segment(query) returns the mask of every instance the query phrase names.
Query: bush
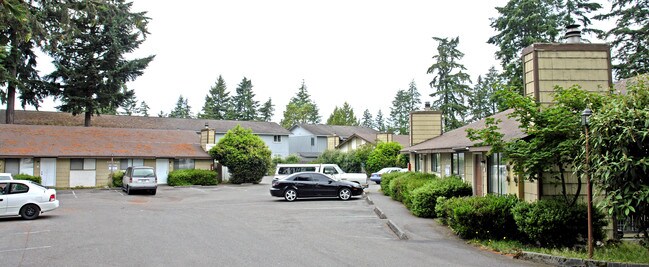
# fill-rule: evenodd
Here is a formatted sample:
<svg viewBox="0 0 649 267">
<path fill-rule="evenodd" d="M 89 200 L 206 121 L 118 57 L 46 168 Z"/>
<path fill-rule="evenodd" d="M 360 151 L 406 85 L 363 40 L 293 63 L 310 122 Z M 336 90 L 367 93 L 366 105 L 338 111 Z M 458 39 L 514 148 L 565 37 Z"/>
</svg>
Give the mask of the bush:
<svg viewBox="0 0 649 267">
<path fill-rule="evenodd" d="M 34 182 L 40 185 L 42 180 L 40 176 L 35 176 L 24 174 L 15 174 L 17 175 L 13 175 L 13 179 L 18 180 L 28 180 Z"/>
<path fill-rule="evenodd" d="M 112 175 L 112 183 L 113 187 L 122 187 L 123 183 L 123 181 L 122 180 L 125 173 L 124 171 L 117 171 L 119 172 L 114 172 Z"/>
<path fill-rule="evenodd" d="M 587 238 L 587 207 L 584 203 L 570 206 L 564 201 L 560 199 L 545 199 L 532 203 L 520 202 L 512 211 L 514 218 L 519 230 L 530 240 L 544 247 L 570 247 L 578 243 L 579 240 Z M 593 232 L 595 240 L 601 240 L 604 236 L 603 227 L 607 224 L 603 213 L 595 209 L 593 209 Z"/>
<path fill-rule="evenodd" d="M 376 147 L 369 155 L 367 160 L 366 169 L 368 173 L 373 173 L 378 171 L 386 167 L 393 167 L 397 166 L 398 162 L 399 152 L 403 147 L 399 143 L 395 142 L 379 142 Z"/>
<path fill-rule="evenodd" d="M 348 152 L 342 152 L 338 150 L 326 150 L 314 161 L 311 163 L 320 164 L 337 164 L 343 171 L 353 173 L 358 173 L 363 172 L 364 166 L 373 148 L 372 144 L 365 144 L 352 151 Z"/>
<path fill-rule="evenodd" d="M 444 200 L 440 203 L 441 207 L 436 209 L 438 211 L 437 216 L 444 216 L 444 222 L 451 227 L 452 230 L 462 238 L 469 239 L 475 238 L 480 239 L 518 239 L 520 236 L 514 219 L 511 210 L 519 201 L 516 196 L 512 195 L 502 196 L 488 195 L 484 197 L 474 197 L 452 198 Z"/>
<path fill-rule="evenodd" d="M 414 215 L 421 217 L 432 218 L 436 217 L 435 211 L 438 197 L 447 197 L 445 198 L 468 196 L 472 196 L 472 190 L 471 186 L 463 181 L 458 177 L 448 177 L 450 178 L 437 179 L 418 188 L 412 192 L 412 202 L 411 209 Z"/>
<path fill-rule="evenodd" d="M 429 174 L 410 172 L 405 173 L 400 173 L 401 175 L 389 181 L 389 190 L 388 188 L 389 196 L 393 199 L 402 202 L 408 209 L 411 204 L 411 196 L 413 191 L 418 188 L 421 187 L 437 178 L 434 174 Z"/>
<path fill-rule="evenodd" d="M 205 170 L 191 169 L 186 170 L 176 170 L 169 173 L 168 180 L 168 184 L 171 186 L 199 185 L 218 185 L 217 177 L 216 179 L 217 174 L 215 171 Z"/>
<path fill-rule="evenodd" d="M 394 172 L 390 173 L 386 173 L 381 176 L 381 184 L 380 184 L 382 192 L 387 196 L 390 196 L 390 191 L 389 185 L 390 187 L 390 181 L 400 176 L 405 174 L 406 173 L 397 172 Z"/>
<path fill-rule="evenodd" d="M 238 184 L 250 182 L 255 183 L 259 183 L 263 177 L 268 171 L 271 165 L 271 152 L 260 137 L 254 135 L 250 129 L 245 129 L 239 125 L 229 130 L 209 152 L 212 157 L 228 168 L 233 177 L 229 178 L 231 183 Z"/>
</svg>

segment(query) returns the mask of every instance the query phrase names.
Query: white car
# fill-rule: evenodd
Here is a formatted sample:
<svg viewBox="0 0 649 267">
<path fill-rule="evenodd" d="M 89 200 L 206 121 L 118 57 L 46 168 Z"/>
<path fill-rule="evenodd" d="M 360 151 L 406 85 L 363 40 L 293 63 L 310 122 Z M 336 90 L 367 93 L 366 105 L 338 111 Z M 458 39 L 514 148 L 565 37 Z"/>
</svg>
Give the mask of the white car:
<svg viewBox="0 0 649 267">
<path fill-rule="evenodd" d="M 59 207 L 59 201 L 56 196 L 56 189 L 49 189 L 31 181 L 25 180 L 2 180 L 0 183 L 0 217 L 9 216 L 20 216 L 24 219 L 31 220 L 37 218 L 41 213 L 50 211 Z"/>
<path fill-rule="evenodd" d="M 370 180 L 375 182 L 376 184 L 380 184 L 381 182 L 381 176 L 386 173 L 399 172 L 406 172 L 409 170 L 407 169 L 396 167 L 388 167 L 382 169 L 377 172 L 371 174 L 370 179 Z"/>
<path fill-rule="evenodd" d="M 13 180 L 12 174 L 10 173 L 0 173 L 0 181 L 5 180 Z"/>
</svg>

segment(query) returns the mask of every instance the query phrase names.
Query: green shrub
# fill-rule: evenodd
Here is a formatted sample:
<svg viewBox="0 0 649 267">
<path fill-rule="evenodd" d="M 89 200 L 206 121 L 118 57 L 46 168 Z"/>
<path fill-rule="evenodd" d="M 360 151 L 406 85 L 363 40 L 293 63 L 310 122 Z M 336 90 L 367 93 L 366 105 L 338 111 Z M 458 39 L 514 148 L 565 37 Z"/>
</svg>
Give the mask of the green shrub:
<svg viewBox="0 0 649 267">
<path fill-rule="evenodd" d="M 393 172 L 391 173 L 387 173 L 382 175 L 381 177 L 381 181 L 380 186 L 381 186 L 381 190 L 386 196 L 390 196 L 389 191 L 389 189 L 390 181 L 397 177 L 398 177 L 405 174 L 406 173 L 397 172 Z"/>
<path fill-rule="evenodd" d="M 544 247 L 570 247 L 576 244 L 581 239 L 587 238 L 587 208 L 585 204 L 579 204 L 570 206 L 564 201 L 560 199 L 544 199 L 533 203 L 521 202 L 512 210 L 513 216 L 519 229 L 528 239 Z M 605 215 L 594 208 L 593 217 L 593 231 L 595 240 L 601 240 L 604 236 L 603 227 L 606 226 Z"/>
<path fill-rule="evenodd" d="M 397 142 L 379 142 L 376 147 L 369 155 L 367 160 L 366 169 L 368 173 L 373 173 L 378 171 L 386 167 L 393 167 L 397 166 L 398 162 L 399 152 L 403 147 Z"/>
<path fill-rule="evenodd" d="M 273 157 L 271 161 L 271 165 L 268 170 L 267 175 L 274 175 L 276 168 L 278 164 L 295 164 L 300 163 L 300 157 L 297 155 L 290 155 L 284 158 L 277 156 Z"/>
<path fill-rule="evenodd" d="M 271 151 L 259 136 L 254 135 L 250 129 L 245 129 L 239 125 L 229 130 L 209 152 L 212 157 L 228 168 L 232 175 L 230 179 L 230 183 L 238 184 L 250 182 L 258 184 L 267 172 L 271 165 Z"/>
<path fill-rule="evenodd" d="M 441 203 L 442 207 L 437 210 L 439 215 L 443 215 L 446 224 L 457 234 L 462 238 L 469 239 L 517 239 L 521 236 L 517 229 L 511 210 L 519 201 L 516 196 L 512 195 L 502 196 L 488 195 L 484 197 L 449 198 Z"/>
<path fill-rule="evenodd" d="M 117 171 L 119 172 L 114 172 L 112 175 L 112 183 L 113 187 L 122 187 L 123 183 L 123 177 L 125 173 L 124 171 Z"/>
<path fill-rule="evenodd" d="M 338 150 L 327 150 L 324 152 L 315 160 L 311 163 L 320 164 L 337 164 L 343 171 L 353 173 L 359 173 L 363 172 L 364 166 L 370 154 L 373 149 L 373 145 L 369 144 L 365 144 L 352 151 L 348 152 L 342 152 Z"/>
<path fill-rule="evenodd" d="M 15 174 L 17 175 L 13 175 L 13 179 L 18 180 L 28 180 L 34 182 L 38 184 L 41 184 L 41 180 L 42 180 L 40 176 L 35 176 L 24 174 Z"/>
<path fill-rule="evenodd" d="M 392 199 L 402 202 L 408 209 L 411 205 L 411 200 L 412 192 L 421 187 L 431 182 L 438 178 L 432 174 L 419 173 L 411 172 L 406 172 L 397 177 L 390 180 L 389 183 L 389 188 L 388 190 Z"/>
<path fill-rule="evenodd" d="M 216 179 L 217 174 L 215 171 L 205 170 L 191 169 L 186 170 L 176 170 L 169 173 L 168 180 L 168 184 L 171 186 L 201 185 L 218 185 L 217 177 Z"/>
<path fill-rule="evenodd" d="M 450 178 L 436 179 L 418 188 L 412 192 L 412 204 L 409 208 L 412 210 L 413 214 L 419 217 L 433 218 L 436 217 L 436 209 L 437 199 L 440 197 L 447 197 L 445 198 L 468 196 L 472 196 L 472 190 L 471 186 L 463 181 L 458 177 L 448 177 Z"/>
</svg>

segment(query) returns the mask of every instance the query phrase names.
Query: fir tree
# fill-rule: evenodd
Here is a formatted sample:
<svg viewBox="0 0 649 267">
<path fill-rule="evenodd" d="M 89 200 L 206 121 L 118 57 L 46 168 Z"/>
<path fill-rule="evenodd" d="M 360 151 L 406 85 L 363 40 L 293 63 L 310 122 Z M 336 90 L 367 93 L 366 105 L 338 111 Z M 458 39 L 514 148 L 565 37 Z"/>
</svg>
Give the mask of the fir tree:
<svg viewBox="0 0 649 267">
<path fill-rule="evenodd" d="M 205 98 L 205 102 L 201 112 L 198 117 L 201 118 L 208 119 L 223 120 L 232 119 L 233 116 L 232 111 L 232 107 L 231 98 L 227 91 L 226 84 L 224 80 L 220 74 L 214 86 L 211 87 L 208 94 Z"/>
<path fill-rule="evenodd" d="M 391 128 L 399 134 L 409 134 L 409 116 L 410 112 L 416 110 L 421 103 L 420 99 L 420 95 L 413 80 L 410 82 L 408 90 L 399 90 L 395 96 L 394 100 L 393 100 L 390 114 Z"/>
<path fill-rule="evenodd" d="M 259 102 L 254 100 L 255 95 L 252 90 L 253 86 L 250 79 L 249 81 L 245 76 L 236 89 L 236 95 L 232 99 L 234 114 L 234 120 L 249 121 L 257 119 L 257 113 Z"/>
<path fill-rule="evenodd" d="M 50 51 L 55 69 L 48 77 L 53 91 L 58 92 L 56 97 L 63 103 L 57 107 L 61 111 L 70 112 L 74 115 L 85 113 L 85 126 L 90 126 L 92 114 L 98 114 L 102 111 L 111 111 L 122 105 L 125 100 L 132 96 L 134 92 L 126 87 L 126 83 L 141 75 L 149 63 L 153 60 L 153 56 L 126 60 L 125 55 L 134 52 L 144 40 L 148 32 L 146 28 L 149 18 L 145 16 L 145 12 L 130 12 L 132 3 L 128 3 L 123 0 L 96 1 L 70 2 L 70 7 L 74 8 L 75 16 L 71 17 L 71 23 L 77 27 L 62 30 L 56 38 L 61 38 L 59 42 L 55 43 Z"/>
<path fill-rule="evenodd" d="M 355 115 L 353 110 L 349 104 L 346 101 L 341 108 L 336 107 L 328 119 L 327 122 L 328 125 L 337 125 L 358 126 L 359 122 Z"/>
<path fill-rule="evenodd" d="M 468 102 L 470 109 L 471 120 L 476 121 L 492 115 L 500 111 L 502 107 L 503 103 L 496 98 L 496 92 L 503 90 L 504 85 L 502 83 L 501 77 L 493 65 L 489 70 L 484 79 L 479 75 L 477 82 L 474 86 L 471 94 L 469 95 Z"/>
<path fill-rule="evenodd" d="M 376 130 L 377 130 L 380 132 L 387 132 L 388 129 L 387 129 L 385 121 L 383 117 L 383 114 L 381 110 L 379 109 L 376 116 L 375 121 Z"/>
<path fill-rule="evenodd" d="M 260 121 L 264 121 L 268 122 L 272 119 L 274 111 L 274 106 L 272 102 L 270 97 L 262 106 L 259 110 L 259 116 L 258 120 Z"/>
<path fill-rule="evenodd" d="M 133 95 L 131 97 L 127 98 L 124 102 L 123 107 L 122 107 L 124 111 L 119 113 L 122 115 L 132 116 L 133 114 L 137 114 L 138 112 L 138 105 L 137 107 L 138 102 L 136 97 L 137 96 Z"/>
<path fill-rule="evenodd" d="M 141 101 L 140 105 L 138 109 L 139 113 L 143 116 L 145 117 L 149 117 L 149 113 L 150 108 L 145 101 Z"/>
<path fill-rule="evenodd" d="M 175 108 L 169 113 L 169 117 L 174 118 L 192 118 L 193 116 L 191 110 L 191 106 L 188 105 L 188 99 L 185 98 L 181 95 L 180 95 L 176 104 Z"/>
<path fill-rule="evenodd" d="M 296 124 L 300 124 L 304 123 L 315 124 L 320 123 L 320 117 L 318 107 L 311 99 L 304 81 L 302 81 L 302 84 L 295 96 L 291 98 L 285 109 L 283 118 L 280 123 L 286 130 Z"/>
<path fill-rule="evenodd" d="M 464 122 L 460 119 L 465 116 L 467 109 L 465 101 L 470 89 L 468 83 L 470 83 L 470 78 L 468 74 L 462 71 L 467 69 L 458 62 L 465 55 L 457 49 L 459 42 L 459 36 L 453 39 L 433 37 L 439 43 L 437 49 L 438 54 L 432 57 L 437 61 L 428 69 L 428 73 L 435 75 L 429 85 L 435 90 L 430 96 L 436 99 L 431 105 L 442 112 L 444 132 L 463 126 Z"/>
<path fill-rule="evenodd" d="M 367 109 L 366 109 L 363 114 L 362 120 L 360 125 L 364 127 L 370 128 L 374 128 L 374 123 L 371 112 Z"/>
</svg>

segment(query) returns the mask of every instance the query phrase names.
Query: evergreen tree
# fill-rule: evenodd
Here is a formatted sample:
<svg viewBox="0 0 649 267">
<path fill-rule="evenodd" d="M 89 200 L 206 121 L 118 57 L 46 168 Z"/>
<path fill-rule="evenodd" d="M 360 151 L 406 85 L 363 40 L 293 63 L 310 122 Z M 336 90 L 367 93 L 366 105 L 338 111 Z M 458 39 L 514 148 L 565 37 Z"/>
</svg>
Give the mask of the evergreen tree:
<svg viewBox="0 0 649 267">
<path fill-rule="evenodd" d="M 429 85 L 435 90 L 430 96 L 436 99 L 431 105 L 442 112 L 444 132 L 463 126 L 464 122 L 460 119 L 465 116 L 467 109 L 464 103 L 466 98 L 469 93 L 470 87 L 465 83 L 470 83 L 470 78 L 468 74 L 462 71 L 467 69 L 458 62 L 465 55 L 457 49 L 459 42 L 459 36 L 453 39 L 434 37 L 435 40 L 439 42 L 437 49 L 438 54 L 432 57 L 437 61 L 426 72 L 435 75 Z"/>
<path fill-rule="evenodd" d="M 124 55 L 134 52 L 144 40 L 148 32 L 146 28 L 149 18 L 145 16 L 145 12 L 134 13 L 130 11 L 132 3 L 128 3 L 123 0 L 107 0 L 103 1 L 70 1 L 69 6 L 75 15 L 70 18 L 71 22 L 76 27 L 63 29 L 55 37 L 59 41 L 51 46 L 50 52 L 56 70 L 47 76 L 53 91 L 58 93 L 56 98 L 60 99 L 62 104 L 56 108 L 62 111 L 70 112 L 74 115 L 85 113 L 85 126 L 91 126 L 91 115 L 106 111 L 111 111 L 122 105 L 125 100 L 132 96 L 134 92 L 126 87 L 126 82 L 131 81 L 141 75 L 154 56 L 129 60 L 125 59 Z"/>
<path fill-rule="evenodd" d="M 214 86 L 211 87 L 208 94 L 205 98 L 205 102 L 201 112 L 198 117 L 206 119 L 225 120 L 232 119 L 233 116 L 232 111 L 232 107 L 231 98 L 227 91 L 226 84 L 224 80 L 220 74 Z"/>
<path fill-rule="evenodd" d="M 374 128 L 374 122 L 372 116 L 372 115 L 368 109 L 366 109 L 363 114 L 362 120 L 360 125 L 364 127 L 370 128 Z"/>
<path fill-rule="evenodd" d="M 301 86 L 298 90 L 297 94 L 291 98 L 285 109 L 283 118 L 280 123 L 283 127 L 287 129 L 291 127 L 296 124 L 300 124 L 304 123 L 315 124 L 320 123 L 320 117 L 318 108 L 316 104 L 310 99 L 310 95 L 308 94 L 307 87 L 303 81 Z"/>
<path fill-rule="evenodd" d="M 150 108 L 145 101 L 141 101 L 140 105 L 138 109 L 139 113 L 143 116 L 145 117 L 149 117 L 149 113 Z"/>
<path fill-rule="evenodd" d="M 233 119 L 238 120 L 245 121 L 249 121 L 257 119 L 257 113 L 259 102 L 254 100 L 255 95 L 252 90 L 253 85 L 252 85 L 251 81 L 244 77 L 236 89 L 236 95 L 232 99 L 234 114 Z"/>
<path fill-rule="evenodd" d="M 401 134 L 409 134 L 409 116 L 410 112 L 416 110 L 421 103 L 420 99 L 420 95 L 413 80 L 410 82 L 408 90 L 399 90 L 396 95 L 392 103 L 390 115 L 391 127 L 396 133 Z"/>
<path fill-rule="evenodd" d="M 268 122 L 272 119 L 274 111 L 274 106 L 272 102 L 270 97 L 267 102 L 265 102 L 259 110 L 259 116 L 258 120 L 260 121 L 264 121 Z"/>
<path fill-rule="evenodd" d="M 376 130 L 377 130 L 380 132 L 387 132 L 388 129 L 387 129 L 383 115 L 382 110 L 381 112 L 380 108 L 376 116 L 375 121 Z"/>
<path fill-rule="evenodd" d="M 349 104 L 346 101 L 341 108 L 336 107 L 328 119 L 327 122 L 328 125 L 337 125 L 358 126 L 359 122 L 355 115 L 353 110 Z"/>
<path fill-rule="evenodd" d="M 169 117 L 174 118 L 192 118 L 193 116 L 191 110 L 191 106 L 188 105 L 188 99 L 184 98 L 181 94 L 178 99 L 177 103 L 174 109 L 170 112 Z"/>
<path fill-rule="evenodd" d="M 496 53 L 496 58 L 500 60 L 504 72 L 503 74 L 508 87 L 517 88 L 522 93 L 523 88 L 522 75 L 522 68 L 520 56 L 522 49 L 535 43 L 545 43 L 558 41 L 562 30 L 568 25 L 581 22 L 585 32 L 600 32 L 596 29 L 590 28 L 591 23 L 588 17 L 589 13 L 598 10 L 601 6 L 588 0 L 551 0 L 511 0 L 503 7 L 496 7 L 500 17 L 491 19 L 491 27 L 498 33 L 494 36 L 490 37 L 487 42 L 496 45 L 499 49 Z"/>
<path fill-rule="evenodd" d="M 502 84 L 502 80 L 499 74 L 493 65 L 489 70 L 484 79 L 480 75 L 474 87 L 473 90 L 468 99 L 470 110 L 471 120 L 476 121 L 492 115 L 504 109 L 504 104 L 496 96 L 496 92 L 504 89 L 504 85 Z"/>
<path fill-rule="evenodd" d="M 138 102 L 136 97 L 137 96 L 133 95 L 132 96 L 126 99 L 125 100 L 122 108 L 123 108 L 124 111 L 119 113 L 122 115 L 126 115 L 131 116 L 138 113 L 138 105 L 137 107 Z"/>
<path fill-rule="evenodd" d="M 168 116 L 165 112 L 161 111 L 156 115 L 159 117 L 168 117 Z"/>
<path fill-rule="evenodd" d="M 596 19 L 603 20 L 609 20 L 614 19 L 617 25 L 602 36 L 608 38 L 613 37 L 611 44 L 615 50 L 613 54 L 615 75 L 617 79 L 623 79 L 633 77 L 642 74 L 649 73 L 649 0 L 613 0 L 610 12 L 596 17 Z"/>
</svg>

